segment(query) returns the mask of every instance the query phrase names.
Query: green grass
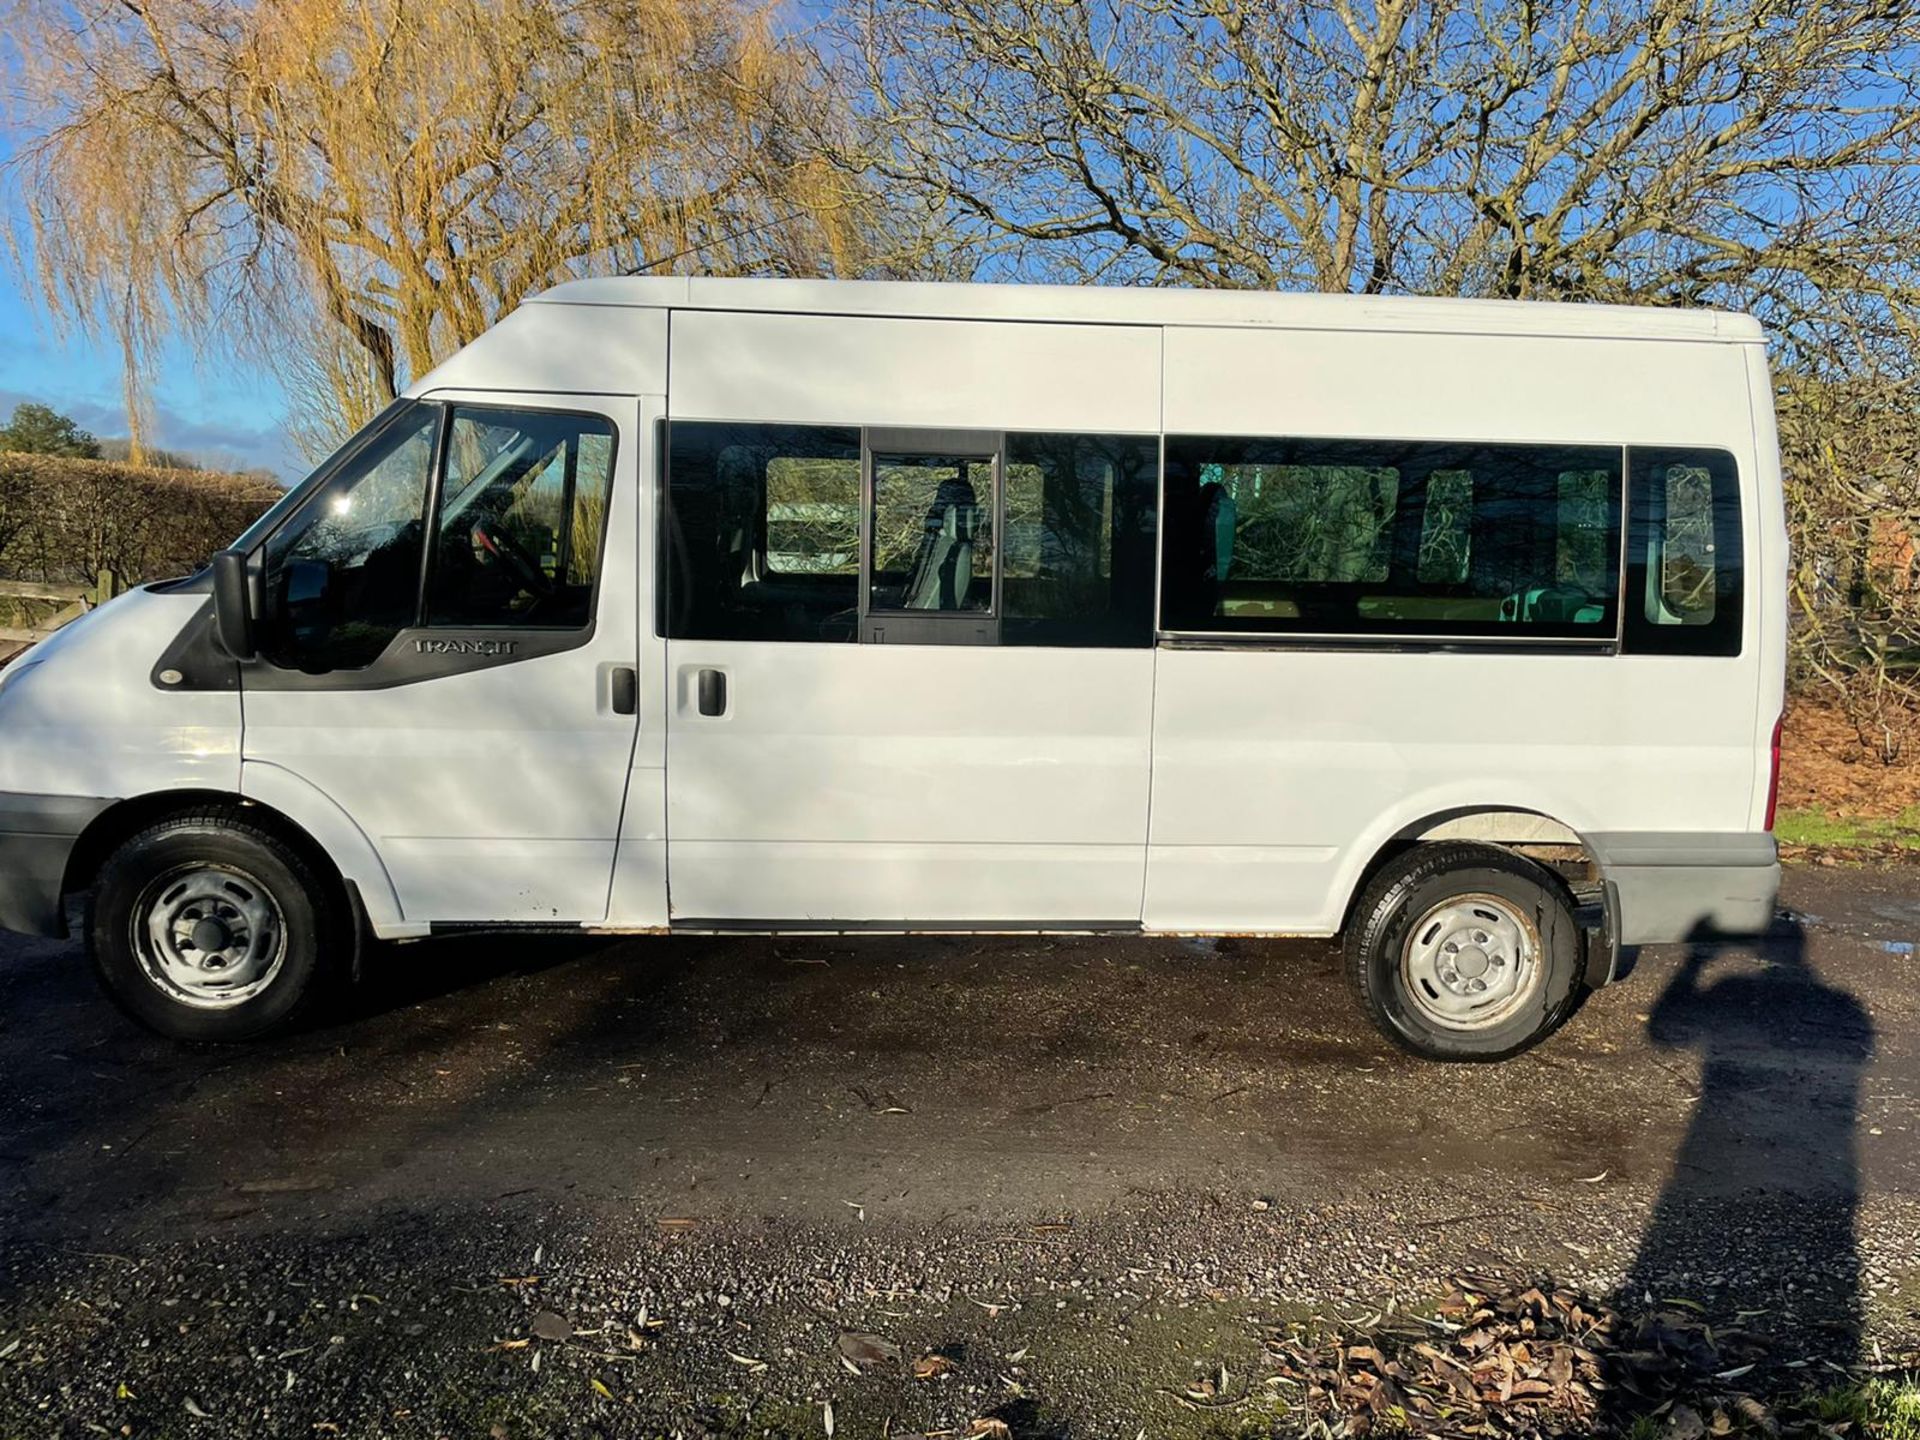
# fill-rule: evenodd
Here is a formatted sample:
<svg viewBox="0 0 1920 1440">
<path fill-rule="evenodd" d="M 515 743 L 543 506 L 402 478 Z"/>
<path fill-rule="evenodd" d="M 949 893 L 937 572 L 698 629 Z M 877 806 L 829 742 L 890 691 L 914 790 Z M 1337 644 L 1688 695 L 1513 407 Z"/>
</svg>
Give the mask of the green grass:
<svg viewBox="0 0 1920 1440">
<path fill-rule="evenodd" d="M 1822 808 L 1783 810 L 1776 816 L 1774 835 L 1783 844 L 1836 849 L 1876 850 L 1920 850 L 1920 806 L 1912 806 L 1891 818 L 1872 818 L 1844 815 L 1830 815 Z"/>
<path fill-rule="evenodd" d="M 1902 1379 L 1879 1379 L 1837 1388 L 1818 1396 L 1812 1408 L 1814 1417 L 1825 1427 L 1851 1426 L 1849 1433 L 1878 1440 L 1920 1440 L 1920 1381 L 1910 1377 Z"/>
</svg>

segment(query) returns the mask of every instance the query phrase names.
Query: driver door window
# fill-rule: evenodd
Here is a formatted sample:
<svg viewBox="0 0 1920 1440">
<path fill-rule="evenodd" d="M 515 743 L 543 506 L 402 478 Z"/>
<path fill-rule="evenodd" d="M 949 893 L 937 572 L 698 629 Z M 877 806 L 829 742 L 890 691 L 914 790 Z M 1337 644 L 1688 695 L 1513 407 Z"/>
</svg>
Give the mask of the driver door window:
<svg viewBox="0 0 1920 1440">
<path fill-rule="evenodd" d="M 383 656 L 401 633 L 419 626 L 585 632 L 591 624 L 613 474 L 614 426 L 602 416 L 421 402 L 397 410 L 269 540 L 264 559 L 267 656 L 280 669 L 318 674 L 365 669 Z"/>
<path fill-rule="evenodd" d="M 427 623 L 432 626 L 579 629 L 589 625 L 612 473 L 613 429 L 603 418 L 558 413 L 457 407 L 452 411 L 428 594 Z"/>
</svg>

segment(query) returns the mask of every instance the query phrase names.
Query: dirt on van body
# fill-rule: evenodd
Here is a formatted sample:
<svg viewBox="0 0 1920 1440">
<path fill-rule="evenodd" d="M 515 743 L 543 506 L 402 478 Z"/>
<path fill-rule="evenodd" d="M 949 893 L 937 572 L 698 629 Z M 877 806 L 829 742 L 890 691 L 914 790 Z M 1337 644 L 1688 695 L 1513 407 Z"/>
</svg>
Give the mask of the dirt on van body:
<svg viewBox="0 0 1920 1440">
<path fill-rule="evenodd" d="M 1781 1424 L 1783 1398 L 1904 1361 L 1920 1322 L 1920 868 L 1791 868 L 1777 932 L 1756 944 L 1652 948 L 1543 1048 L 1500 1067 L 1436 1067 L 1399 1054 L 1359 1022 L 1327 943 L 1069 938 L 431 942 L 382 951 L 349 1016 L 287 1040 L 245 1049 L 185 1049 L 138 1033 L 105 1007 L 73 945 L 7 940 L 0 956 L 0 1435 L 1000 1435 L 1248 1435 L 1430 1423 L 1408 1399 L 1452 1373 L 1416 1350 L 1422 1330 L 1476 1390 L 1448 1403 L 1455 1420 L 1523 1434 L 1615 1431 L 1664 1404 L 1657 1422 L 1767 1433 L 1739 1395 Z M 1483 1349 L 1512 1372 L 1474 1377 L 1478 1321 L 1445 1306 L 1462 1277 L 1502 1304 L 1550 1307 L 1503 1317 Z M 1569 1331 L 1571 1307 L 1609 1319 L 1609 1335 Z M 1383 1380 L 1401 1388 L 1398 1407 L 1354 1398 Z"/>
</svg>

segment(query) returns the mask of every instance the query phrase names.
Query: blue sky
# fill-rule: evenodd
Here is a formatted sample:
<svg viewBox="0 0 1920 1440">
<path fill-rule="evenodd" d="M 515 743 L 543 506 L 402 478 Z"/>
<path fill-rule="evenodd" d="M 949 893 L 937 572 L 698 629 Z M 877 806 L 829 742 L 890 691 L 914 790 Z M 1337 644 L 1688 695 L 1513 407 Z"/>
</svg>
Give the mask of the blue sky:
<svg viewBox="0 0 1920 1440">
<path fill-rule="evenodd" d="M 306 468 L 287 440 L 284 425 L 285 402 L 276 384 L 256 366 L 225 360 L 217 352 L 198 356 L 189 346 L 170 344 L 153 366 L 151 443 L 193 455 L 213 464 L 269 468 L 284 479 L 295 479 Z M 0 417 L 22 401 L 38 401 L 69 415 L 102 438 L 126 434 L 119 351 L 82 336 L 58 334 L 14 269 L 0 270 Z"/>
<path fill-rule="evenodd" d="M 152 366 L 150 443 L 224 466 L 268 468 L 285 480 L 297 479 L 308 468 L 286 438 L 284 397 L 272 376 L 215 350 L 200 354 L 190 344 L 171 343 Z M 0 418 L 22 401 L 37 401 L 72 416 L 81 426 L 103 437 L 123 436 L 127 431 L 118 348 L 77 334 L 64 334 L 54 325 L 15 266 L 0 255 Z M 18 214 L 8 194 L 5 221 L 19 236 Z M 0 132 L 0 163 L 11 153 L 6 135 Z"/>
</svg>

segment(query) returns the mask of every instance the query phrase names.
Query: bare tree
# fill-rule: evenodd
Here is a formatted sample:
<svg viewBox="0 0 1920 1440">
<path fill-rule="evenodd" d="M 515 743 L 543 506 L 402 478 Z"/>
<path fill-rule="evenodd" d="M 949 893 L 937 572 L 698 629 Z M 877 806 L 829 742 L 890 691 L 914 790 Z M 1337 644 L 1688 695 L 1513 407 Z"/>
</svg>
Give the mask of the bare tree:
<svg viewBox="0 0 1920 1440">
<path fill-rule="evenodd" d="M 281 366 L 313 414 L 356 421 L 535 289 L 575 274 L 691 264 L 721 273 L 855 273 L 886 262 L 872 198 L 810 145 L 837 108 L 810 80 L 808 58 L 743 0 L 283 0 L 263 6 L 220 0 L 3 0 L 16 60 L 10 103 L 21 139 L 6 171 L 23 195 L 28 234 L 16 238 L 51 305 L 65 317 L 106 327 L 139 363 L 161 334 L 178 329 Z"/>
<path fill-rule="evenodd" d="M 1881 0 L 1574 0 L 1570 3 L 1379 0 L 1296 6 L 1258 0 L 859 0 L 840 32 L 840 56 L 869 98 L 870 141 L 856 163 L 951 210 L 996 265 L 1018 274 L 1193 285 L 1739 305 L 1760 311 L 1792 340 L 1836 292 L 1875 300 L 1885 325 L 1911 325 L 1920 296 L 1920 66 L 1920 8 Z"/>
<path fill-rule="evenodd" d="M 1920 7 L 1893 0 L 1339 0 L 1297 7 L 1274 0 L 849 0 L 833 53 L 848 87 L 862 92 L 863 143 L 845 161 L 948 213 L 988 274 L 1136 283 L 1727 306 L 1756 312 L 1774 332 L 1792 544 L 1795 678 L 1838 699 L 1871 749 L 1892 760 L 1920 734 L 1920 55 Z M 1286 515 L 1267 538 L 1309 544 L 1314 525 Z"/>
</svg>

